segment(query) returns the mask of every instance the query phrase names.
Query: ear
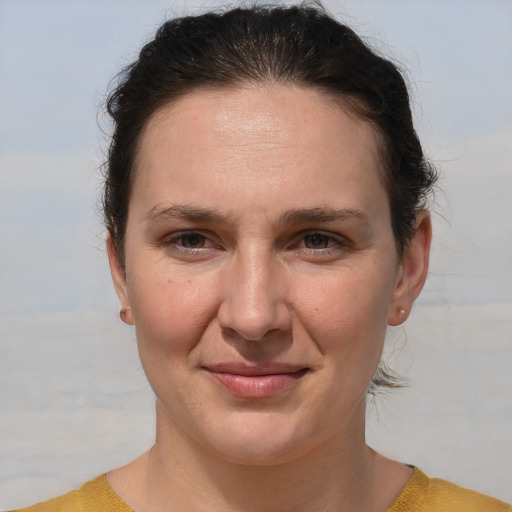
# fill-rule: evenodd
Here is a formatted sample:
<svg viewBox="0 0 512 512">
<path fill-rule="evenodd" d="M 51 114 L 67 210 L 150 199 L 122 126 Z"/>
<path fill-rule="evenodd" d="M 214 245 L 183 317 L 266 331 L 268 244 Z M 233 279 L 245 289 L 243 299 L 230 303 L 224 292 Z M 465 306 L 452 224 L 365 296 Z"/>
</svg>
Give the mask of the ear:
<svg viewBox="0 0 512 512">
<path fill-rule="evenodd" d="M 388 324 L 394 326 L 399 325 L 407 319 L 410 313 L 414 301 L 419 295 L 424 285 L 428 271 L 430 248 L 432 233 L 431 219 L 429 212 L 422 210 L 417 213 L 415 225 L 415 232 L 413 237 L 405 248 L 399 267 L 397 281 L 388 312 Z"/>
<path fill-rule="evenodd" d="M 107 239 L 107 250 L 111 274 L 113 282 L 120 304 L 120 315 L 122 320 L 129 325 L 134 325 L 133 315 L 131 309 L 130 300 L 127 288 L 125 269 L 120 259 L 112 237 L 109 235 Z"/>
</svg>

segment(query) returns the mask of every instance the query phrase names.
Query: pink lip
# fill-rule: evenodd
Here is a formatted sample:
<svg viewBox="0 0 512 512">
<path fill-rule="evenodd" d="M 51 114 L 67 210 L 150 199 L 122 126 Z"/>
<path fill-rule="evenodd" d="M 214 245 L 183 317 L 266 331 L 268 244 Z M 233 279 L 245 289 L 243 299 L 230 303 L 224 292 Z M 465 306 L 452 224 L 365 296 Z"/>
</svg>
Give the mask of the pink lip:
<svg viewBox="0 0 512 512">
<path fill-rule="evenodd" d="M 279 363 L 270 363 L 262 365 L 251 365 L 236 363 L 223 363 L 205 368 L 227 391 L 236 396 L 242 398 L 264 398 L 272 396 L 291 386 L 308 372 L 307 368 L 291 365 Z"/>
</svg>

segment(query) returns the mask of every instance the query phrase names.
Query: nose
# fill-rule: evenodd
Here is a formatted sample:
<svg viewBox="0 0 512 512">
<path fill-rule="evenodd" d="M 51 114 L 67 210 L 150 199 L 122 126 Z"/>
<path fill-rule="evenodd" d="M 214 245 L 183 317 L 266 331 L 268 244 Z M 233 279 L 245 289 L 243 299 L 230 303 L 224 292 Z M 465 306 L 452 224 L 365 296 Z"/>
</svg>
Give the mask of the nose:
<svg viewBox="0 0 512 512">
<path fill-rule="evenodd" d="M 288 294 L 285 273 L 279 262 L 269 251 L 259 250 L 239 251 L 233 258 L 232 264 L 227 269 L 223 285 L 224 295 L 218 311 L 218 320 L 222 329 L 235 333 L 246 341 L 263 341 L 272 334 L 283 333 L 290 330 L 292 316 L 288 298 Z"/>
</svg>

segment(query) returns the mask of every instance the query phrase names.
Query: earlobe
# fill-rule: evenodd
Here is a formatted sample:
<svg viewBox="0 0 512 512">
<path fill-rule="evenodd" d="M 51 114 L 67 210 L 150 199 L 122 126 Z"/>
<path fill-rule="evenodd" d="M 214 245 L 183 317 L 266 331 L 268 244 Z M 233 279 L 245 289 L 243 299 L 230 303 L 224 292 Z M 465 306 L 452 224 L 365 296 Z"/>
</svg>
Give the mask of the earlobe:
<svg viewBox="0 0 512 512">
<path fill-rule="evenodd" d="M 111 274 L 113 282 L 120 304 L 120 316 L 122 321 L 130 325 L 134 325 L 132 310 L 130 304 L 129 294 L 127 290 L 126 275 L 125 269 L 121 262 L 116 249 L 115 244 L 111 236 L 109 236 L 107 240 L 107 250 Z"/>
<path fill-rule="evenodd" d="M 419 295 L 425 283 L 428 272 L 431 237 L 432 237 L 432 229 L 430 215 L 428 211 L 421 210 L 417 213 L 415 227 L 415 232 L 413 237 L 408 244 L 404 251 L 400 265 L 400 272 L 390 305 L 388 316 L 388 325 L 400 325 L 406 320 L 410 313 L 413 303 Z"/>
</svg>

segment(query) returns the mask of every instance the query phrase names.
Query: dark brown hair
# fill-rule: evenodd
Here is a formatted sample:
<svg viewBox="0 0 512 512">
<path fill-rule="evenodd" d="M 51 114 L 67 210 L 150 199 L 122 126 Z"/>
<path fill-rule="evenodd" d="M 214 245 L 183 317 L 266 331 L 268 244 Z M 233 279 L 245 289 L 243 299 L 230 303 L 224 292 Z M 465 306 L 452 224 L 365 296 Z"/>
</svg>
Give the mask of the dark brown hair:
<svg viewBox="0 0 512 512">
<path fill-rule="evenodd" d="M 374 125 L 381 139 L 384 179 L 389 197 L 392 227 L 398 253 L 401 254 L 414 233 L 416 212 L 423 207 L 436 179 L 435 170 L 426 160 L 414 128 L 406 84 L 400 72 L 392 62 L 376 54 L 349 28 L 333 19 L 317 5 L 239 8 L 220 13 L 210 13 L 170 20 L 159 28 L 154 39 L 143 47 L 138 59 L 120 73 L 118 85 L 107 98 L 107 110 L 113 121 L 114 129 L 105 167 L 104 216 L 106 227 L 114 242 L 120 262 L 124 262 L 124 239 L 138 142 L 143 128 L 155 112 L 165 105 L 199 88 L 224 87 L 250 83 L 269 83 L 290 84 L 314 88 L 338 99 L 342 107 Z M 374 384 L 394 386 L 381 367 L 374 380 Z"/>
</svg>

